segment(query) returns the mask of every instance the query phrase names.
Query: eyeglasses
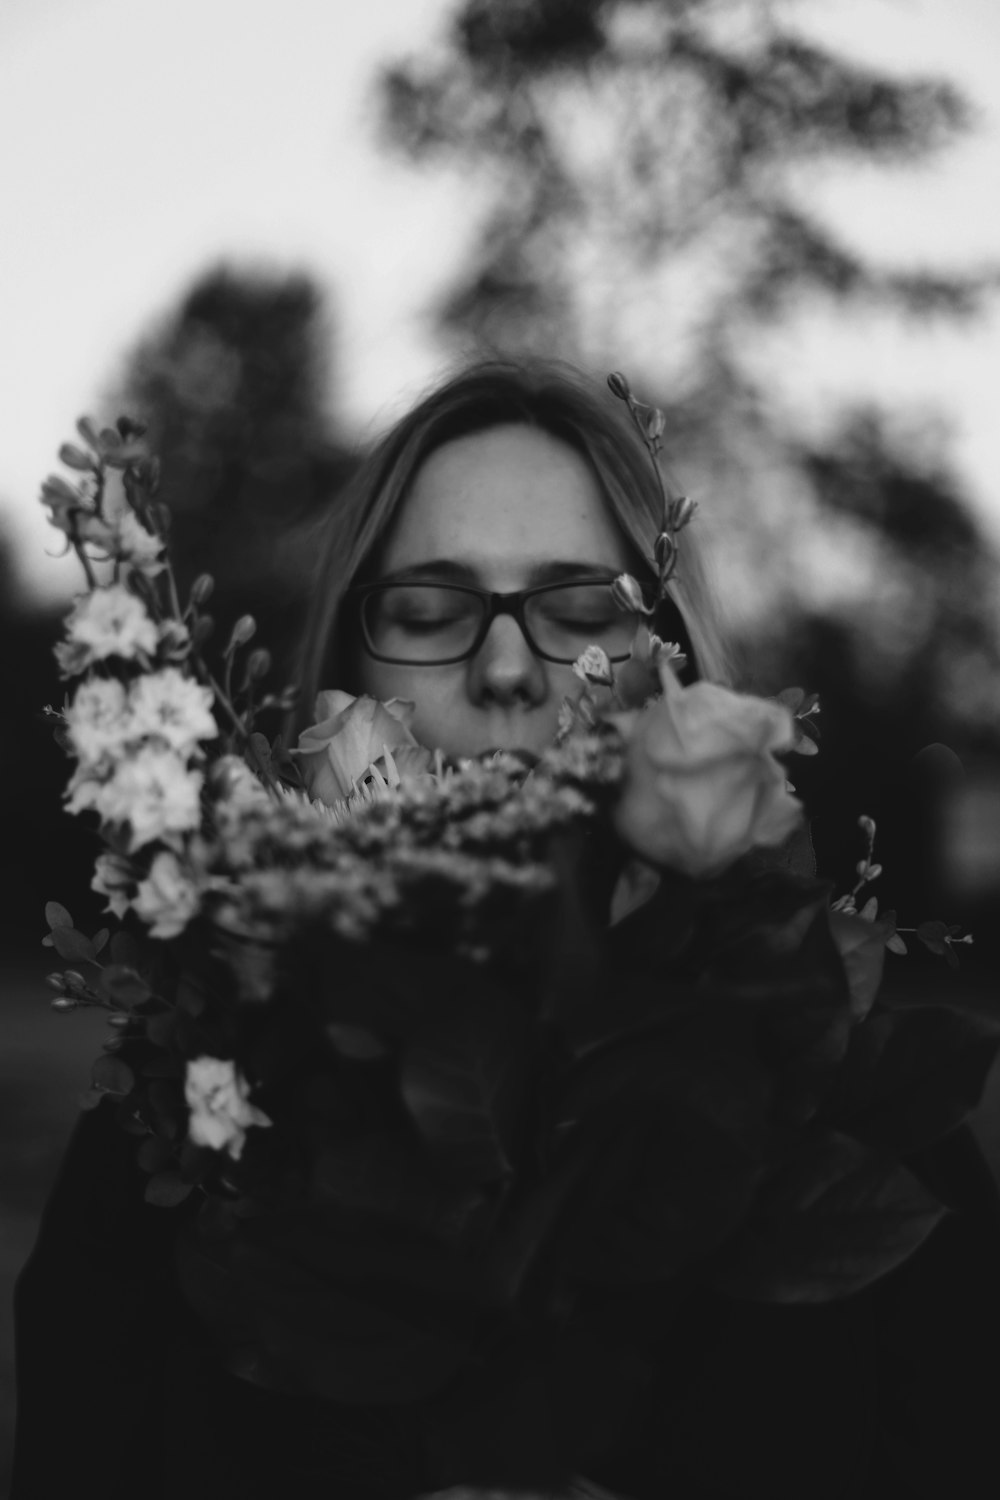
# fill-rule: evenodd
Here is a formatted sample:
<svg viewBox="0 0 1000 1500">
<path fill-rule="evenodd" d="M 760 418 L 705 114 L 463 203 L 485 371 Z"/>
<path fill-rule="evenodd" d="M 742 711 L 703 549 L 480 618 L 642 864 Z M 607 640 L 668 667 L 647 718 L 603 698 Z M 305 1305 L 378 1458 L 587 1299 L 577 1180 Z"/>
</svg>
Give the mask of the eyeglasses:
<svg viewBox="0 0 1000 1500">
<path fill-rule="evenodd" d="M 362 637 L 368 653 L 378 661 L 412 665 L 445 665 L 467 660 L 479 651 L 493 622 L 500 614 L 513 616 L 532 652 L 543 660 L 564 664 L 574 663 L 589 644 L 600 646 L 613 662 L 628 659 L 638 617 L 615 603 L 609 578 L 587 577 L 503 594 L 451 583 L 388 581 L 354 586 L 348 594 L 358 601 Z"/>
</svg>

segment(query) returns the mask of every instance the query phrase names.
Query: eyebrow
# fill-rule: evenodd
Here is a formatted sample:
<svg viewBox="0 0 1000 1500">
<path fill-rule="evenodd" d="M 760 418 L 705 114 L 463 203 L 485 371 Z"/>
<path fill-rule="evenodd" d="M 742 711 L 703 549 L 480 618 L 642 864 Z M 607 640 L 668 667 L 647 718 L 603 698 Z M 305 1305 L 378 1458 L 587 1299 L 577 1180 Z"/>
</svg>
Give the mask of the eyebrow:
<svg viewBox="0 0 1000 1500">
<path fill-rule="evenodd" d="M 383 582 L 429 579 L 477 585 L 481 572 L 472 564 L 459 562 L 454 559 L 440 558 L 392 571 L 376 581 Z M 621 569 L 610 568 L 607 564 L 586 560 L 552 560 L 529 566 L 527 587 L 570 580 L 587 576 L 605 577 L 610 581 Z"/>
</svg>

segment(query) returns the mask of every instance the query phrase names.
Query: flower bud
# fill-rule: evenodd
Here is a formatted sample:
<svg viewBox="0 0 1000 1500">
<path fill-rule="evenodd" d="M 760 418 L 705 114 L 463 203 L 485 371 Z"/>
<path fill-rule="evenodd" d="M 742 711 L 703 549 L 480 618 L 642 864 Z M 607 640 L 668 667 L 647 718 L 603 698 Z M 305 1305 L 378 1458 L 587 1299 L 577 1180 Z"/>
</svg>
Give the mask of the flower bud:
<svg viewBox="0 0 1000 1500">
<path fill-rule="evenodd" d="M 132 438 L 140 438 L 146 435 L 147 429 L 146 425 L 131 418 L 123 415 L 117 419 L 116 426 L 123 440 L 127 441 Z"/>
<path fill-rule="evenodd" d="M 671 501 L 668 512 L 668 524 L 675 531 L 679 531 L 691 521 L 697 508 L 697 502 L 686 495 L 681 495 Z"/>
<path fill-rule="evenodd" d="M 661 571 L 665 571 L 674 559 L 677 550 L 675 542 L 668 532 L 660 532 L 654 543 L 654 558 Z"/>
<path fill-rule="evenodd" d="M 46 976 L 45 982 L 49 987 L 61 995 L 64 993 L 66 987 L 62 973 L 52 973 Z"/>
<path fill-rule="evenodd" d="M 199 608 L 206 603 L 213 594 L 215 586 L 214 579 L 211 574 L 203 573 L 198 576 L 192 584 L 189 597 L 190 603 L 193 607 Z"/>
<path fill-rule="evenodd" d="M 128 1015 L 118 1014 L 113 1014 L 107 1018 L 107 1025 L 116 1029 L 123 1029 L 129 1025 L 131 1019 Z"/>
<path fill-rule="evenodd" d="M 215 621 L 212 616 L 203 614 L 198 617 L 193 626 L 191 636 L 193 643 L 197 646 L 203 645 L 213 633 L 215 626 Z"/>
<path fill-rule="evenodd" d="M 65 996 L 53 1000 L 51 1003 L 51 1008 L 58 1011 L 66 1011 L 77 1008 L 77 1002 Z"/>
<path fill-rule="evenodd" d="M 270 652 L 263 648 L 258 648 L 251 653 L 247 661 L 245 675 L 247 683 L 258 681 L 265 677 L 270 670 L 272 662 Z"/>
<path fill-rule="evenodd" d="M 647 440 L 654 442 L 660 438 L 665 430 L 666 422 L 665 414 L 662 409 L 655 407 L 643 406 L 641 416 L 642 430 Z"/>
<path fill-rule="evenodd" d="M 611 594 L 616 606 L 626 612 L 647 614 L 651 613 L 645 602 L 640 585 L 636 579 L 630 575 L 624 573 L 617 576 L 611 584 Z"/>
<path fill-rule="evenodd" d="M 620 399 L 629 401 L 631 393 L 627 378 L 620 372 L 612 372 L 607 379 L 607 384 L 614 395 Z"/>
<path fill-rule="evenodd" d="M 60 448 L 58 454 L 60 459 L 66 466 L 82 472 L 92 472 L 95 466 L 93 458 L 83 450 L 74 444 L 65 442 Z"/>
<path fill-rule="evenodd" d="M 256 623 L 253 617 L 248 614 L 239 618 L 233 627 L 229 642 L 226 648 L 226 654 L 228 655 L 251 640 L 256 631 Z"/>
<path fill-rule="evenodd" d="M 862 815 L 858 820 L 858 826 L 870 840 L 874 838 L 876 831 L 876 826 L 875 822 L 870 816 Z"/>
<path fill-rule="evenodd" d="M 610 659 L 603 649 L 595 645 L 590 645 L 573 664 L 572 671 L 585 682 L 601 686 L 612 686 L 614 681 L 613 671 Z"/>
</svg>

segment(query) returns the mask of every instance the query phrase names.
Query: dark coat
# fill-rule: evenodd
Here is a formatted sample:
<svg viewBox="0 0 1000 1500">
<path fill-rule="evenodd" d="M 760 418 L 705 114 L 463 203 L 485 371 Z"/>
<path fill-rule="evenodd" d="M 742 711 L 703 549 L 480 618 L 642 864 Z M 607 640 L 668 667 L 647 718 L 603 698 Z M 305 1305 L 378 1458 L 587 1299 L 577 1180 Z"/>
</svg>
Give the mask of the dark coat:
<svg viewBox="0 0 1000 1500">
<path fill-rule="evenodd" d="M 994 1497 L 1000 1487 L 1000 1197 L 972 1133 L 965 1126 L 908 1164 L 954 1208 L 910 1261 L 862 1293 L 832 1304 L 785 1306 L 739 1303 L 706 1294 L 691 1300 L 661 1351 L 658 1378 L 632 1413 L 628 1430 L 588 1473 L 598 1483 L 641 1500 L 904 1500 Z M 403 1500 L 435 1486 L 422 1452 L 419 1416 L 414 1410 L 348 1408 L 264 1391 L 223 1371 L 204 1330 L 180 1297 L 173 1274 L 172 1231 L 179 1211 L 146 1206 L 131 1143 L 103 1104 L 78 1122 L 15 1296 L 19 1406 L 11 1500 L 46 1500 L 91 1489 L 105 1500 L 334 1500 Z"/>
</svg>

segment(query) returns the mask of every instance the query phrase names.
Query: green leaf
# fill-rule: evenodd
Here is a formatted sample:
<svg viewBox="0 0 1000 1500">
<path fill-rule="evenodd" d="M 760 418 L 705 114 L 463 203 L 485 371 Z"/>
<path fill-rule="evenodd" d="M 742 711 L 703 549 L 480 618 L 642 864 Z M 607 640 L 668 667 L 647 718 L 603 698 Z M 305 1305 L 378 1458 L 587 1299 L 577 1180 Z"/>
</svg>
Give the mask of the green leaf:
<svg viewBox="0 0 1000 1500">
<path fill-rule="evenodd" d="M 877 995 L 882 979 L 886 946 L 891 933 L 885 926 L 841 911 L 831 911 L 829 917 L 832 934 L 846 974 L 850 995 L 851 1018 L 859 1022 L 867 1015 Z"/>
<path fill-rule="evenodd" d="M 114 963 L 105 967 L 100 975 L 99 990 L 110 1000 L 121 1006 L 132 1008 L 145 1002 L 151 995 L 150 987 L 142 977 L 133 969 L 119 963 Z"/>
<path fill-rule="evenodd" d="M 177 1008 L 188 1016 L 197 1017 L 204 1011 L 206 1000 L 205 992 L 194 978 L 188 975 L 183 975 L 178 984 L 175 1000 Z"/>
<path fill-rule="evenodd" d="M 93 1066 L 91 1076 L 92 1086 L 110 1094 L 123 1095 L 130 1093 L 136 1082 L 131 1067 L 120 1058 L 113 1055 L 106 1054 L 96 1060 Z"/>
<path fill-rule="evenodd" d="M 400 1069 L 400 1088 L 403 1100 L 438 1165 L 454 1179 L 482 1184 L 509 1175 L 518 1108 L 524 1088 L 525 1031 L 518 1008 L 504 993 L 485 991 L 486 977 L 481 977 L 479 995 L 468 995 L 462 1009 L 450 1017 L 447 1026 L 422 1038 L 405 1052 Z"/>
<path fill-rule="evenodd" d="M 399 1275 L 387 1280 L 380 1276 L 377 1242 L 372 1245 L 372 1271 L 359 1282 L 332 1246 L 324 1264 L 303 1255 L 304 1245 L 272 1248 L 239 1238 L 233 1243 L 232 1266 L 260 1333 L 261 1343 L 280 1369 L 311 1392 L 331 1401 L 358 1404 L 411 1401 L 435 1394 L 453 1378 L 468 1355 L 476 1316 L 475 1304 L 468 1300 L 460 1265 L 435 1256 L 434 1282 L 441 1288 L 435 1291 L 407 1277 L 407 1263 L 421 1253 L 401 1242 L 391 1254 Z"/>
<path fill-rule="evenodd" d="M 139 969 L 142 959 L 142 947 L 132 934 L 120 928 L 112 936 L 110 940 L 110 957 L 115 964 L 132 969 Z"/>
<path fill-rule="evenodd" d="M 71 916 L 67 909 L 59 903 L 51 901 L 45 904 L 45 917 L 50 929 L 63 928 L 73 928 L 74 924 Z"/>
<path fill-rule="evenodd" d="M 193 1184 L 185 1181 L 177 1171 L 162 1171 L 151 1177 L 146 1186 L 144 1194 L 145 1201 L 155 1206 L 168 1208 L 176 1206 L 185 1200 L 193 1190 Z"/>
<path fill-rule="evenodd" d="M 106 945 L 110 936 L 110 931 L 106 928 L 101 928 L 92 938 L 95 954 L 99 955 Z"/>
<path fill-rule="evenodd" d="M 151 1135 L 140 1141 L 136 1151 L 136 1159 L 140 1167 L 148 1173 L 157 1173 L 162 1171 L 173 1161 L 174 1151 L 171 1143 L 159 1136 Z"/>
<path fill-rule="evenodd" d="M 53 929 L 51 934 L 53 946 L 60 957 L 69 962 L 91 962 L 97 957 L 92 941 L 82 933 L 70 928 L 60 926 Z"/>
<path fill-rule="evenodd" d="M 806 1144 L 794 1158 L 776 1169 L 763 1187 L 747 1223 L 717 1257 L 709 1282 L 718 1290 L 737 1299 L 784 1303 L 817 1303 L 847 1297 L 865 1288 L 907 1259 L 925 1240 L 947 1210 L 915 1177 L 892 1158 L 843 1135 L 831 1133 Z"/>
<path fill-rule="evenodd" d="M 924 921 L 917 926 L 915 935 L 920 942 L 932 952 L 940 956 L 947 956 L 950 951 L 950 946 L 946 940 L 949 934 L 948 926 L 943 921 Z"/>
<path fill-rule="evenodd" d="M 1000 1045 L 1000 1028 L 994 1021 L 948 1006 L 901 1007 L 869 1019 L 852 1033 L 848 1054 L 833 1091 L 824 1108 L 824 1117 L 840 1130 L 900 1152 L 910 1152 L 941 1138 L 960 1123 L 978 1104 Z"/>
<path fill-rule="evenodd" d="M 146 1034 L 149 1040 L 158 1046 L 166 1048 L 170 1046 L 176 1032 L 178 1022 L 177 1013 L 173 1008 L 159 1012 L 146 1020 Z"/>
</svg>

